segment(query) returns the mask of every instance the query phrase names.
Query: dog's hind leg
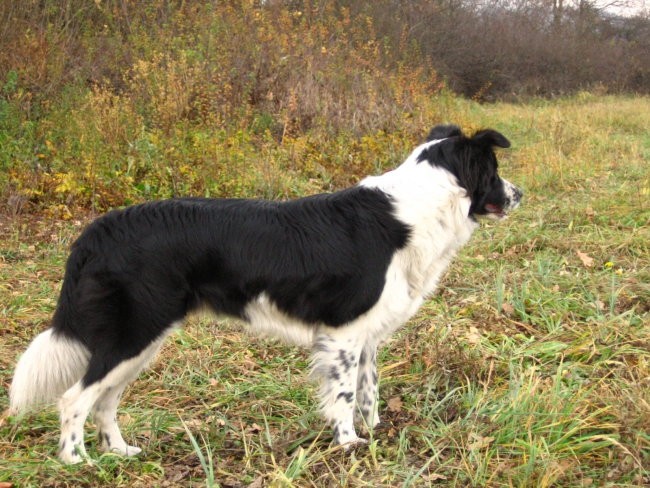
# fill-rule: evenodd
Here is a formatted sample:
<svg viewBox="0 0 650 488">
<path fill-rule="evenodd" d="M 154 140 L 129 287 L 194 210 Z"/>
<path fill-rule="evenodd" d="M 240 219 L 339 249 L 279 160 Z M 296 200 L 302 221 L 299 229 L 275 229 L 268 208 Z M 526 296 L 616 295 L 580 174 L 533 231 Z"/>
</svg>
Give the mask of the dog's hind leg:
<svg viewBox="0 0 650 488">
<path fill-rule="evenodd" d="M 72 464 L 81 462 L 86 453 L 84 443 L 84 423 L 92 407 L 101 393 L 100 385 L 96 383 L 87 387 L 84 386 L 82 381 L 80 381 L 65 392 L 59 402 L 59 406 L 61 423 L 61 435 L 59 445 L 59 457 L 61 461 L 67 464 Z"/>
<path fill-rule="evenodd" d="M 83 426 L 90 411 L 94 409 L 96 422 L 103 435 L 103 446 L 124 454 L 137 454 L 138 448 L 127 445 L 122 438 L 115 419 L 117 406 L 122 392 L 129 382 L 133 380 L 155 355 L 163 339 L 163 336 L 152 343 L 136 356 L 120 362 L 101 378 L 89 384 L 86 377 L 65 392 L 59 403 L 59 407 L 61 419 L 61 435 L 59 457 L 65 463 L 71 464 L 80 462 L 85 455 Z M 89 370 L 93 367 L 93 362 L 100 362 L 100 360 L 91 356 Z"/>
<path fill-rule="evenodd" d="M 100 441 L 102 450 L 106 452 L 113 452 L 128 456 L 138 455 L 142 450 L 135 446 L 128 445 L 123 438 L 117 422 L 117 408 L 124 390 L 128 385 L 129 381 L 125 381 L 114 387 L 109 387 L 100 397 L 97 401 L 93 409 L 93 418 L 97 428 L 98 437 Z"/>
<path fill-rule="evenodd" d="M 101 443 L 101 449 L 106 452 L 113 452 L 127 456 L 133 456 L 140 453 L 141 449 L 135 446 L 128 445 L 123 438 L 117 422 L 117 408 L 124 390 L 131 383 L 156 355 L 163 340 L 159 340 L 150 345 L 135 358 L 128 360 L 132 363 L 130 368 L 123 368 L 115 374 L 115 382 L 111 385 L 107 385 L 97 400 L 93 408 L 93 418 L 97 427 L 98 436 Z"/>
<path fill-rule="evenodd" d="M 380 422 L 378 411 L 378 379 L 376 359 L 377 351 L 377 345 L 373 342 L 366 342 L 360 354 L 356 388 L 356 393 L 357 413 L 361 415 L 362 419 L 367 430 L 370 430 L 377 426 Z"/>
<path fill-rule="evenodd" d="M 348 326 L 344 328 L 336 329 L 329 328 L 320 331 L 314 342 L 312 358 L 312 373 L 321 379 L 320 397 L 323 414 L 327 421 L 333 426 L 334 438 L 334 443 L 349 446 L 366 441 L 357 436 L 354 427 L 354 415 L 357 380 L 362 344 L 356 336 L 356 328 Z"/>
</svg>

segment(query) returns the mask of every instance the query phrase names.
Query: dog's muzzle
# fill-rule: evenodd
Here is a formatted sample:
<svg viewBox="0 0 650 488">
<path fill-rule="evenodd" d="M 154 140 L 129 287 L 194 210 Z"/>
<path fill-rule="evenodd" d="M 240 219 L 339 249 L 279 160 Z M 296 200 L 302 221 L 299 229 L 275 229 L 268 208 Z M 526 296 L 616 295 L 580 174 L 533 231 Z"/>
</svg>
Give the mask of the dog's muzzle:
<svg viewBox="0 0 650 488">
<path fill-rule="evenodd" d="M 506 180 L 502 179 L 503 191 L 503 199 L 500 204 L 494 203 L 485 203 L 484 208 L 486 213 L 484 214 L 487 218 L 499 220 L 507 217 L 510 212 L 518 207 L 521 201 L 523 194 L 522 190 Z"/>
<path fill-rule="evenodd" d="M 504 212 L 507 213 L 517 208 L 519 205 L 523 196 L 523 191 L 519 188 L 508 181 L 503 179 L 504 187 L 504 192 L 507 200 L 504 208 Z"/>
</svg>

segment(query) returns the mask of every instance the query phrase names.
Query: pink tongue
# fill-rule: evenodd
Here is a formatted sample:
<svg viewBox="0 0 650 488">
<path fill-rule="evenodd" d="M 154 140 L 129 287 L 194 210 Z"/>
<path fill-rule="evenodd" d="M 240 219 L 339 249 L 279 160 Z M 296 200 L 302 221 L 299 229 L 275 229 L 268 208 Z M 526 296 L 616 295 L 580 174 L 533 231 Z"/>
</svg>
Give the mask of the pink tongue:
<svg viewBox="0 0 650 488">
<path fill-rule="evenodd" d="M 496 205 L 492 204 L 485 204 L 485 208 L 488 212 L 493 213 L 502 213 L 502 208 Z"/>
</svg>

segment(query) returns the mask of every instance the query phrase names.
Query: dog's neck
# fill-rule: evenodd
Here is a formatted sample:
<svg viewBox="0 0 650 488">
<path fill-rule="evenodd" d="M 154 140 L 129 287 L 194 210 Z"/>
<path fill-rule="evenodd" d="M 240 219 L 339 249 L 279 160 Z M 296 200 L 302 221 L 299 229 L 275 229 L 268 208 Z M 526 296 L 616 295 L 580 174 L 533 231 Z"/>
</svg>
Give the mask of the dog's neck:
<svg viewBox="0 0 650 488">
<path fill-rule="evenodd" d="M 400 252 L 411 290 L 414 295 L 425 296 L 435 289 L 437 282 L 458 249 L 467 242 L 478 225 L 468 214 L 471 202 L 466 190 L 459 185 L 455 176 L 445 169 L 431 164 L 427 160 L 418 161 L 419 156 L 426 147 L 440 141 L 433 141 L 420 146 L 399 167 L 380 176 L 368 177 L 360 182 L 360 186 L 379 189 L 387 194 L 393 202 L 397 218 L 411 227 L 412 231 L 407 247 Z"/>
<path fill-rule="evenodd" d="M 397 217 L 408 224 L 428 228 L 429 221 L 436 226 L 442 214 L 449 225 L 455 229 L 467 227 L 469 219 L 470 199 L 465 190 L 458 183 L 455 176 L 446 170 L 431 164 L 427 160 L 418 161 L 423 150 L 441 141 L 435 140 L 418 146 L 400 166 L 393 170 L 378 176 L 367 177 L 358 184 L 362 186 L 382 190 L 393 200 L 397 213 Z M 470 225 L 472 231 L 475 225 Z"/>
</svg>

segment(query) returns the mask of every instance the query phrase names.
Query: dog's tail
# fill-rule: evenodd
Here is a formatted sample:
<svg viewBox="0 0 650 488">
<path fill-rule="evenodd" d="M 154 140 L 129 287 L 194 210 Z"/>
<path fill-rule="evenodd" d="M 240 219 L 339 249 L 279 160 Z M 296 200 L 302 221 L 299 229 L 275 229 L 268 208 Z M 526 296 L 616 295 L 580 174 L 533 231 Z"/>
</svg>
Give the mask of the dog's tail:
<svg viewBox="0 0 650 488">
<path fill-rule="evenodd" d="M 66 337 L 52 329 L 48 329 L 37 336 L 20 358 L 16 367 L 10 390 L 10 412 L 15 414 L 28 410 L 32 407 L 53 402 L 82 377 L 88 365 L 89 353 L 85 346 L 71 338 Z"/>
</svg>

